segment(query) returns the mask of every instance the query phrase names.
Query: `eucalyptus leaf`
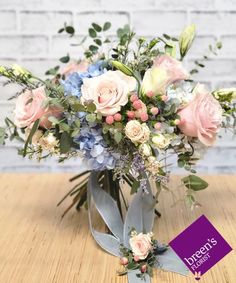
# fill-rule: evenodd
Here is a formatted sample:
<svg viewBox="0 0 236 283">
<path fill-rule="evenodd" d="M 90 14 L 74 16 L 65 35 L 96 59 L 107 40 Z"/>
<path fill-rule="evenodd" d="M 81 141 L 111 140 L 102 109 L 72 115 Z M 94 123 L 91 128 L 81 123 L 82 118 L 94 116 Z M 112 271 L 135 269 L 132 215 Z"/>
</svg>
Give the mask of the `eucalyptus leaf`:
<svg viewBox="0 0 236 283">
<path fill-rule="evenodd" d="M 105 22 L 103 27 L 103 31 L 106 31 L 110 29 L 111 25 L 111 23 L 109 22 Z"/>
<path fill-rule="evenodd" d="M 92 23 L 92 25 L 95 31 L 97 32 L 101 32 L 102 31 L 102 27 L 99 25 L 95 23 Z"/>
<path fill-rule="evenodd" d="M 89 28 L 88 32 L 89 32 L 90 37 L 95 38 L 97 37 L 97 33 L 96 32 L 93 28 Z"/>
<path fill-rule="evenodd" d="M 182 178 L 182 181 L 187 188 L 192 190 L 197 191 L 202 190 L 208 187 L 208 183 L 199 177 L 195 175 L 189 175 L 189 176 Z"/>
</svg>

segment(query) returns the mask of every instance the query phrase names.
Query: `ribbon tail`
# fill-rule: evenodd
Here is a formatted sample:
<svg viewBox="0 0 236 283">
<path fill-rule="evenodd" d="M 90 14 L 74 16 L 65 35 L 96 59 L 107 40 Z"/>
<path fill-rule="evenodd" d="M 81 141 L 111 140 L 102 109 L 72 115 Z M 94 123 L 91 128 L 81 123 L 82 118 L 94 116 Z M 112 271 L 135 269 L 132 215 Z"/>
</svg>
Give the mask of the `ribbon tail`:
<svg viewBox="0 0 236 283">
<path fill-rule="evenodd" d="M 189 270 L 186 266 L 174 251 L 173 249 L 169 247 L 164 253 L 157 256 L 157 260 L 158 262 L 156 266 L 156 267 L 164 270 L 173 272 L 178 273 L 185 276 L 188 274 Z"/>
<path fill-rule="evenodd" d="M 128 282 L 131 283 L 151 283 L 151 279 L 149 275 L 147 273 L 145 276 L 145 280 L 144 280 L 139 277 L 137 277 L 137 274 L 140 274 L 140 270 L 136 269 L 138 270 L 134 270 L 128 271 L 127 276 L 128 274 Z"/>
<path fill-rule="evenodd" d="M 99 232 L 94 229 L 93 227 L 92 220 L 91 201 L 92 196 L 91 193 L 92 188 L 91 183 L 90 181 L 89 183 L 87 193 L 88 208 L 88 212 L 89 220 L 90 230 L 95 240 L 99 246 L 112 255 L 120 257 L 120 240 L 113 236 L 108 234 Z M 104 219 L 104 214 L 103 217 Z"/>
</svg>

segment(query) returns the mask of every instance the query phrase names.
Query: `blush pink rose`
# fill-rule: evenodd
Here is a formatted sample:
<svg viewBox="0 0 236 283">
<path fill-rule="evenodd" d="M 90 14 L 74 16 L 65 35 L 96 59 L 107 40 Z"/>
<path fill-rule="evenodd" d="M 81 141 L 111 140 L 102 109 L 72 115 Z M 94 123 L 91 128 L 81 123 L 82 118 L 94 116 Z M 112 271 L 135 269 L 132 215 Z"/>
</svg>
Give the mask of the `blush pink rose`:
<svg viewBox="0 0 236 283">
<path fill-rule="evenodd" d="M 60 117 L 62 112 L 59 108 L 55 107 L 45 107 L 43 104 L 46 102 L 47 98 L 44 87 L 40 87 L 33 90 L 27 90 L 17 97 L 16 103 L 15 110 L 14 109 L 15 118 L 14 122 L 17 127 L 21 128 L 30 127 L 37 119 L 41 119 L 40 126 L 45 128 L 49 128 L 51 126 L 51 122 L 47 120 L 49 116 L 54 116 L 58 118 Z"/>
<path fill-rule="evenodd" d="M 145 72 L 143 80 L 142 87 L 147 96 L 150 96 L 150 92 L 152 95 L 160 95 L 165 94 L 167 86 L 173 83 L 178 81 L 188 79 L 189 75 L 183 67 L 181 62 L 168 55 L 161 55 L 155 59 L 152 67 Z"/>
<path fill-rule="evenodd" d="M 188 136 L 193 137 L 197 137 L 204 145 L 208 146 L 212 146 L 216 138 L 217 133 L 220 127 L 222 120 L 222 109 L 219 102 L 205 89 L 204 85 L 198 84 L 194 90 L 194 97 L 187 106 L 182 109 L 178 112 L 181 118 L 181 122 L 178 126 L 182 133 Z"/>
<path fill-rule="evenodd" d="M 136 80 L 132 77 L 127 76 L 119 71 L 109 71 L 97 77 L 83 79 L 83 84 L 81 88 L 82 95 L 81 100 L 82 103 L 92 101 L 96 106 L 97 112 L 99 112 L 104 116 L 110 116 L 115 114 L 121 110 L 121 106 L 127 105 L 128 99 L 128 94 L 135 89 L 136 85 Z"/>
<path fill-rule="evenodd" d="M 152 249 L 153 248 L 151 238 L 148 234 L 139 233 L 138 235 L 133 235 L 135 236 L 131 237 L 129 241 L 133 255 L 136 259 L 137 260 L 143 260 L 147 257 L 149 253 Z"/>
<path fill-rule="evenodd" d="M 67 76 L 72 73 L 77 72 L 86 72 L 89 66 L 89 65 L 88 61 L 84 60 L 78 63 L 76 62 L 75 61 L 70 63 L 62 70 L 61 74 L 65 76 Z"/>
</svg>

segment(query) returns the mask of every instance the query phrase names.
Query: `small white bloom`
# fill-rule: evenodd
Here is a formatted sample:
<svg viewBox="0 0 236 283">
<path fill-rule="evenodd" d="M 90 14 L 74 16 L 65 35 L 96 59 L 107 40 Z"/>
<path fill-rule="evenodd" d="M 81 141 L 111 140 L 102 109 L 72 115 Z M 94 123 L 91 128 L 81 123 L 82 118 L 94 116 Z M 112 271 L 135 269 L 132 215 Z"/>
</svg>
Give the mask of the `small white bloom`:
<svg viewBox="0 0 236 283">
<path fill-rule="evenodd" d="M 152 151 L 150 145 L 146 143 L 144 143 L 140 145 L 139 148 L 139 153 L 143 156 L 144 156 L 148 157 L 152 155 Z"/>
<path fill-rule="evenodd" d="M 126 124 L 125 131 L 125 135 L 134 143 L 144 143 L 148 141 L 150 136 L 150 131 L 148 127 L 144 122 L 142 125 L 139 121 L 135 120 L 131 120 Z"/>
<path fill-rule="evenodd" d="M 154 145 L 154 146 L 160 149 L 163 149 L 167 147 L 171 143 L 172 137 L 171 135 L 165 134 L 167 135 L 161 134 L 156 134 L 152 137 L 152 141 Z"/>
<path fill-rule="evenodd" d="M 45 137 L 41 137 L 39 141 L 39 143 L 44 150 L 54 151 L 55 147 L 58 145 L 58 141 L 55 136 L 51 133 L 50 133 Z"/>
</svg>

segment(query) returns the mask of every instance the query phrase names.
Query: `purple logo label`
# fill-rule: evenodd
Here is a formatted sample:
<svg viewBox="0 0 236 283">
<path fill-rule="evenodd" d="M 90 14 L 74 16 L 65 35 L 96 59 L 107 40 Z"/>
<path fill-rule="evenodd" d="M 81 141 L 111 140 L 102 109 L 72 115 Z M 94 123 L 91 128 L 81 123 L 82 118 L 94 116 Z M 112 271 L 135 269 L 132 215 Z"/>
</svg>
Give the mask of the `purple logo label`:
<svg viewBox="0 0 236 283">
<path fill-rule="evenodd" d="M 232 250 L 232 249 L 229 245 L 210 222 L 203 214 L 202 216 L 195 221 L 191 225 L 175 238 L 169 244 L 190 270 L 196 277 L 196 274 L 202 275 L 206 272 Z"/>
</svg>

